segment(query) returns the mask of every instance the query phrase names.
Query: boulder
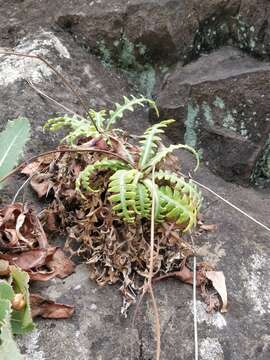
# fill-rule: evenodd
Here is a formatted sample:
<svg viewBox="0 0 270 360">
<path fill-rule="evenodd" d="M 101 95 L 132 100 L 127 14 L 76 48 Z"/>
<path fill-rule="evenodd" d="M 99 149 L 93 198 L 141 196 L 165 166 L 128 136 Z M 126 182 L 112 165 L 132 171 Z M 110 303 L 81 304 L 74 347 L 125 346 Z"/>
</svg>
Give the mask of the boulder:
<svg viewBox="0 0 270 360">
<path fill-rule="evenodd" d="M 163 52 L 166 59 L 175 59 L 179 56 L 181 63 L 172 68 L 158 99 L 164 114 L 178 118 L 174 140 L 187 139 L 201 141 L 210 162 L 219 169 L 215 156 L 221 151 L 214 139 L 219 137 L 230 157 L 231 145 L 236 146 L 235 154 L 246 152 L 248 156 L 258 152 L 267 131 L 266 115 L 269 110 L 269 71 L 267 63 L 259 62 L 229 47 L 209 56 L 202 56 L 198 61 L 183 67 L 184 55 L 194 48 L 192 31 L 218 11 L 221 19 L 224 9 L 228 8 L 227 19 L 238 11 L 238 1 L 139 1 L 72 0 L 57 1 L 10 0 L 1 4 L 0 21 L 0 47 L 12 46 L 18 51 L 41 55 L 57 68 L 81 95 L 87 106 L 102 108 L 121 101 L 121 97 L 135 92 L 124 75 L 104 68 L 98 59 L 88 51 L 100 33 L 110 43 L 122 33 L 122 25 L 128 22 L 132 41 L 146 42 L 158 59 L 158 43 L 162 44 L 160 51 L 169 43 Z M 205 200 L 202 211 L 206 224 L 217 224 L 217 230 L 194 239 L 199 261 L 204 259 L 224 272 L 228 286 L 229 310 L 227 314 L 207 313 L 198 293 L 197 298 L 199 351 L 200 360 L 268 360 L 270 349 L 269 326 L 269 286 L 269 233 L 203 190 Z M 35 284 L 33 290 L 58 301 L 76 305 L 73 317 L 67 320 L 41 320 L 37 322 L 37 331 L 16 339 L 27 360 L 65 360 L 69 359 L 88 360 L 151 360 L 155 358 L 155 330 L 151 301 L 147 297 L 139 310 L 136 324 L 132 326 L 132 309 L 127 320 L 120 315 L 121 297 L 118 291 L 120 284 L 101 288 L 89 279 L 87 265 L 79 265 L 74 274 L 64 280 L 56 279 L 42 285 Z M 29 79 L 35 87 L 72 110 L 82 114 L 84 110 L 79 101 L 47 67 L 37 60 L 0 56 L 0 130 L 8 120 L 23 115 L 31 118 L 32 136 L 25 153 L 26 158 L 56 146 L 63 135 L 43 132 L 43 124 L 49 117 L 66 113 L 59 105 L 40 95 L 24 81 Z M 158 283 L 154 289 L 161 317 L 161 360 L 194 360 L 193 313 L 192 288 L 173 279 Z M 268 190 L 262 191 L 227 183 L 212 173 L 202 164 L 195 178 L 270 227 L 270 195 Z M 138 135 L 150 125 L 144 112 L 129 117 L 123 128 Z M 5 201 L 10 201 L 19 187 L 19 178 L 15 179 L 1 194 Z M 33 202 L 37 209 L 45 205 L 27 192 L 24 200 Z M 253 127 L 248 122 L 242 129 L 240 116 L 242 111 L 253 120 Z M 184 167 L 191 168 L 194 161 L 184 155 L 180 159 Z M 201 134 L 207 139 L 207 144 L 213 147 L 213 159 L 205 147 Z M 195 4 L 191 17 L 183 8 L 191 9 L 190 3 Z M 232 170 L 223 155 L 227 175 Z M 227 115 L 227 128 L 223 123 L 224 114 Z M 181 33 L 182 25 L 186 30 L 183 39 Z M 172 39 L 172 33 L 179 38 L 179 42 Z M 173 11 L 182 17 L 173 18 Z M 163 10 L 169 21 L 162 18 Z M 174 84 L 169 80 L 175 74 Z M 252 2 L 242 1 L 242 6 Z M 159 40 L 151 45 L 156 36 Z M 72 16 L 69 27 L 67 19 Z M 57 245 L 62 239 L 55 239 Z"/>
<path fill-rule="evenodd" d="M 93 1 L 79 0 L 75 2 L 70 0 L 47 2 L 41 2 L 37 8 L 35 0 L 26 1 L 9 1 L 3 8 L 0 15 L 2 39 L 5 45 L 12 45 L 29 31 L 35 31 L 40 27 L 50 29 L 61 29 L 72 35 L 78 43 L 103 57 L 110 57 L 117 62 L 117 58 L 124 52 L 132 51 L 139 62 L 170 63 L 179 60 L 185 63 L 189 62 L 202 53 L 225 45 L 232 44 L 246 51 L 262 57 L 269 58 L 269 25 L 267 20 L 269 16 L 270 6 L 268 0 L 249 0 L 245 1 L 235 0 L 228 1 L 224 0 L 215 1 L 211 0 L 200 1 L 196 0 L 128 0 L 111 0 L 109 6 L 107 0 Z M 11 19 L 7 24 L 6 18 Z"/>
<path fill-rule="evenodd" d="M 184 142 L 197 148 L 205 161 L 213 171 L 228 180 L 235 180 L 247 183 L 256 167 L 257 162 L 263 154 L 270 132 L 270 107 L 269 103 L 270 97 L 270 65 L 256 60 L 231 47 L 225 47 L 208 55 L 203 56 L 196 61 L 183 67 L 182 64 L 178 64 L 170 73 L 164 82 L 162 88 L 157 97 L 157 102 L 163 117 L 176 119 L 176 125 L 171 128 L 170 135 L 173 141 Z"/>
<path fill-rule="evenodd" d="M 30 34 L 18 41 L 17 45 L 14 49 L 16 52 L 41 56 L 49 62 L 53 67 L 59 71 L 72 86 L 75 92 L 79 93 L 85 106 L 82 106 L 81 102 L 54 72 L 51 68 L 38 59 L 33 59 L 7 55 L 0 55 L 0 132 L 8 121 L 21 116 L 29 117 L 31 123 L 32 135 L 26 150 L 25 157 L 27 158 L 55 147 L 59 142 L 64 133 L 49 133 L 43 130 L 43 126 L 48 118 L 74 112 L 84 115 L 86 109 L 92 108 L 96 109 L 111 108 L 116 101 L 121 102 L 124 95 L 128 96 L 132 91 L 126 79 L 104 68 L 97 59 L 80 48 L 68 34 L 61 34 L 41 29 L 35 33 Z M 18 187 L 18 183 L 12 182 L 9 188 L 11 193 Z M 53 98 L 57 104 L 37 92 L 38 90 Z M 4 191 L 4 197 L 8 197 L 8 192 Z M 61 107 L 58 103 L 62 104 L 65 108 Z"/>
</svg>

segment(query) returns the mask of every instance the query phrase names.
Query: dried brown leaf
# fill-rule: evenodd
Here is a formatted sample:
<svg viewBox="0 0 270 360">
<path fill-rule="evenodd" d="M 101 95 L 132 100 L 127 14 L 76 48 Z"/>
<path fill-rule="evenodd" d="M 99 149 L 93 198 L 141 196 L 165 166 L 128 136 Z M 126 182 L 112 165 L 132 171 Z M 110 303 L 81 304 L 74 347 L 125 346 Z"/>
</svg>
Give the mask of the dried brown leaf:
<svg viewBox="0 0 270 360">
<path fill-rule="evenodd" d="M 46 249 L 35 249 L 28 251 L 17 254 L 0 254 L 0 258 L 8 261 L 10 264 L 15 265 L 26 271 L 34 268 L 39 267 L 45 264 L 47 256 L 48 256 L 47 251 Z"/>
<path fill-rule="evenodd" d="M 15 203 L 0 209 L 0 248 L 7 250 L 13 248 L 19 249 L 32 248 L 38 245 L 43 248 L 48 246 L 47 238 L 39 221 L 33 210 L 29 206 L 19 203 Z"/>
<path fill-rule="evenodd" d="M 51 260 L 47 263 L 47 266 L 54 272 L 56 276 L 62 279 L 68 276 L 72 273 L 73 273 L 75 269 L 75 265 L 73 261 L 68 258 L 60 248 L 57 248 L 53 255 Z"/>
<path fill-rule="evenodd" d="M 10 274 L 9 262 L 5 260 L 0 260 L 0 276 L 6 276 Z"/>
<path fill-rule="evenodd" d="M 207 231 L 215 231 L 217 229 L 217 225 L 215 224 L 202 224 L 201 226 L 200 224 L 200 229 Z"/>
<path fill-rule="evenodd" d="M 35 176 L 34 175 L 30 182 L 31 186 L 35 192 L 36 192 L 39 198 L 41 198 L 47 195 L 52 186 L 52 185 L 49 179 L 50 179 L 51 175 L 49 174 L 39 174 Z"/>
<path fill-rule="evenodd" d="M 227 312 L 227 292 L 225 278 L 224 273 L 221 271 L 207 271 L 206 274 L 207 279 L 208 279 L 212 282 L 213 286 L 216 290 L 220 296 L 222 300 L 222 307 L 220 311 L 223 312 Z"/>
<path fill-rule="evenodd" d="M 49 300 L 44 298 L 38 294 L 30 294 L 30 298 L 31 312 L 33 317 L 40 316 L 44 318 L 57 319 L 63 319 L 71 317 L 74 312 L 74 306 L 57 303 L 53 302 L 55 301 Z"/>
</svg>

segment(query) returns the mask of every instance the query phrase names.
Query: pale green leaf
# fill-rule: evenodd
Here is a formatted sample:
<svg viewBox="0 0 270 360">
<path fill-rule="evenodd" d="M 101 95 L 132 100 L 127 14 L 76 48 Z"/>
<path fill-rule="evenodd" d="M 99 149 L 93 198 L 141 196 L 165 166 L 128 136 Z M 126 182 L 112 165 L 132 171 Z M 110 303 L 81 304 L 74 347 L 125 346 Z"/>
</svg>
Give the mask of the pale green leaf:
<svg viewBox="0 0 270 360">
<path fill-rule="evenodd" d="M 17 165 L 20 155 L 21 155 L 25 145 L 29 138 L 30 134 L 30 124 L 28 119 L 21 117 L 8 122 L 6 127 L 0 134 L 0 179 L 6 175 Z M 0 187 L 4 185 L 0 181 Z"/>
<path fill-rule="evenodd" d="M 13 338 L 11 326 L 11 305 L 10 300 L 0 299 L 0 356 L 1 360 L 23 360 L 23 356 L 20 353 L 16 343 Z"/>
<path fill-rule="evenodd" d="M 32 320 L 31 312 L 30 308 L 29 291 L 29 275 L 17 267 L 11 265 L 11 275 L 13 279 L 13 283 L 12 283 L 15 293 L 22 293 L 26 302 L 25 307 L 21 310 L 13 310 L 12 315 L 12 330 L 14 334 L 23 334 L 32 330 L 36 327 L 35 326 Z"/>
</svg>

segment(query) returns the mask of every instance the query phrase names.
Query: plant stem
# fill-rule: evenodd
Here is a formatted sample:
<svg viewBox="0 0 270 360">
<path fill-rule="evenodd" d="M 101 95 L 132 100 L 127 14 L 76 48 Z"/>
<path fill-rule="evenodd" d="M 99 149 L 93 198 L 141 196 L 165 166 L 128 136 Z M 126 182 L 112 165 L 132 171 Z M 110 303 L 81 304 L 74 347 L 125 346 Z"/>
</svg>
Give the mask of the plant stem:
<svg viewBox="0 0 270 360">
<path fill-rule="evenodd" d="M 154 263 L 154 228 L 155 206 L 155 197 L 153 191 L 154 193 L 155 181 L 155 166 L 153 166 L 152 173 L 152 199 L 151 218 L 150 249 L 150 261 L 149 270 L 148 287 L 151 297 L 153 305 L 156 322 L 156 340 L 157 344 L 156 351 L 156 360 L 160 360 L 160 353 L 161 349 L 160 340 L 161 335 L 160 334 L 160 321 L 158 309 L 152 286 L 153 271 Z"/>
<path fill-rule="evenodd" d="M 107 150 L 100 149 L 94 148 L 76 148 L 72 149 L 66 148 L 68 149 L 54 149 L 32 157 L 28 160 L 23 162 L 10 172 L 6 175 L 4 177 L 0 178 L 0 183 L 4 181 L 11 176 L 27 165 L 32 162 L 48 155 L 56 153 L 75 152 L 79 153 L 82 152 L 95 152 L 104 153 L 114 157 L 116 157 L 129 164 L 129 161 L 119 155 L 114 153 Z"/>
<path fill-rule="evenodd" d="M 263 228 L 269 232 L 270 232 L 270 228 L 261 222 L 257 220 L 252 216 L 235 205 L 208 187 L 193 179 L 193 178 L 182 173 L 179 174 L 187 178 L 191 179 L 191 181 L 209 192 L 214 195 L 221 200 L 231 207 L 233 208 L 248 218 L 255 223 Z"/>
<path fill-rule="evenodd" d="M 5 55 L 22 57 L 36 59 L 41 61 L 47 65 L 62 81 L 66 87 L 70 89 L 70 90 L 77 98 L 81 104 L 85 112 L 87 118 L 88 117 L 89 117 L 91 121 L 97 132 L 100 132 L 96 125 L 96 124 L 92 117 L 90 116 L 88 107 L 87 106 L 84 102 L 80 94 L 79 93 L 64 76 L 45 59 L 39 55 L 29 54 L 20 53 L 12 51 L 1 51 L 0 49 L 0 55 Z"/>
</svg>

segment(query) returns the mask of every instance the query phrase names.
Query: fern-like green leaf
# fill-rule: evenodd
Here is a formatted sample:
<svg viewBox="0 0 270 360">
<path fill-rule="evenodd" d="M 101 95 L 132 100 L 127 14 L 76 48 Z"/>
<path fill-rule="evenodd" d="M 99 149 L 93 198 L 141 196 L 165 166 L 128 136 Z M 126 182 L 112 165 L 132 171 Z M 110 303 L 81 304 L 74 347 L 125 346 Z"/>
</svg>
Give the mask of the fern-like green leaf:
<svg viewBox="0 0 270 360">
<path fill-rule="evenodd" d="M 89 184 L 91 176 L 96 172 L 102 170 L 110 170 L 115 171 L 117 170 L 126 168 L 128 165 L 123 162 L 119 160 L 113 159 L 109 159 L 105 158 L 101 160 L 87 166 L 80 174 L 76 181 L 76 191 L 80 191 L 81 186 L 84 190 L 93 192 L 97 192 L 100 190 L 91 188 L 90 184 Z"/>
<path fill-rule="evenodd" d="M 105 129 L 109 130 L 115 122 L 123 117 L 123 113 L 128 110 L 129 111 L 133 112 L 134 110 L 134 106 L 137 105 L 144 107 L 145 102 L 146 103 L 150 106 L 154 108 L 157 114 L 158 115 L 159 115 L 158 110 L 153 100 L 145 98 L 144 96 L 140 96 L 139 98 L 134 97 L 136 96 L 131 95 L 131 99 L 128 99 L 128 98 L 124 96 L 124 104 L 120 105 L 119 103 L 115 103 L 116 109 L 114 110 L 110 110 L 109 113 L 110 116 L 107 123 L 107 128 Z"/>
<path fill-rule="evenodd" d="M 153 187 L 153 184 L 152 179 L 148 178 L 147 178 L 143 180 L 143 184 L 145 185 L 149 192 L 151 196 L 151 206 L 152 204 L 152 196 L 154 196 L 155 202 L 155 211 L 154 213 L 156 222 L 162 222 L 164 218 L 164 217 L 161 213 L 160 200 L 158 187 L 155 183 Z"/>
<path fill-rule="evenodd" d="M 154 155 L 156 149 L 158 145 L 156 144 L 162 139 L 157 135 L 165 133 L 164 132 L 164 128 L 165 128 L 170 124 L 174 122 L 176 120 L 171 119 L 169 120 L 165 120 L 152 126 L 145 131 L 144 135 L 141 136 L 142 140 L 140 141 L 141 145 L 141 154 L 139 162 L 139 165 L 141 169 L 145 169 L 149 164 L 150 161 Z"/>
<path fill-rule="evenodd" d="M 151 200 L 150 193 L 148 189 L 144 184 L 139 182 L 137 185 L 135 203 L 136 211 L 141 217 L 142 218 L 150 218 Z"/>
<path fill-rule="evenodd" d="M 159 197 L 160 201 L 161 213 L 165 218 L 167 220 L 176 222 L 176 224 L 187 224 L 184 230 L 185 231 L 189 230 L 192 226 L 196 224 L 197 218 L 197 208 L 194 204 L 192 200 L 188 195 L 176 189 L 172 189 L 171 187 L 167 186 L 160 186 L 159 189 Z"/>
<path fill-rule="evenodd" d="M 54 132 L 59 130 L 63 128 L 68 128 L 69 130 L 67 136 L 62 139 L 62 143 L 64 141 L 70 145 L 74 145 L 76 140 L 80 137 L 84 136 L 85 137 L 96 137 L 100 134 L 96 130 L 94 126 L 90 122 L 90 121 L 83 118 L 79 118 L 76 116 L 72 116 L 64 115 L 64 116 L 51 119 L 48 120 L 45 125 L 44 128 Z M 103 115 L 99 115 L 100 117 Z"/>
<path fill-rule="evenodd" d="M 97 113 L 94 109 L 90 109 L 89 112 L 89 114 L 92 119 L 96 125 L 99 130 L 104 131 L 104 123 L 106 119 L 107 110 L 102 110 L 98 112 Z"/>
<path fill-rule="evenodd" d="M 155 173 L 155 180 L 157 180 L 160 182 L 169 184 L 171 186 L 182 193 L 182 194 L 186 194 L 189 198 L 190 200 L 190 204 L 197 209 L 197 213 L 198 212 L 201 206 L 203 198 L 201 193 L 195 184 L 190 180 L 187 182 L 184 178 L 179 176 L 175 173 L 168 171 L 159 170 L 159 171 Z"/>
<path fill-rule="evenodd" d="M 1 178 L 8 174 L 17 163 L 26 143 L 29 139 L 30 135 L 30 124 L 28 119 L 21 117 L 8 122 L 6 128 L 0 134 L 0 190 L 3 185 L 1 182 Z"/>
<path fill-rule="evenodd" d="M 199 164 L 199 157 L 197 152 L 191 147 L 187 145 L 179 144 L 177 145 L 170 145 L 169 147 L 165 147 L 159 151 L 158 152 L 146 165 L 145 167 L 149 167 L 151 171 L 151 168 L 156 165 L 166 158 L 166 156 L 170 154 L 174 151 L 178 149 L 182 149 L 190 151 L 195 157 L 196 159 L 196 166 L 194 170 L 195 172 L 198 168 Z"/>
<path fill-rule="evenodd" d="M 139 180 L 141 176 L 141 173 L 135 169 L 130 170 L 118 170 L 110 177 L 110 181 L 109 185 L 108 192 L 112 194 L 109 198 L 113 205 L 112 209 L 115 213 L 117 215 L 125 221 L 131 224 L 135 219 L 136 199 L 137 185 Z"/>
</svg>

